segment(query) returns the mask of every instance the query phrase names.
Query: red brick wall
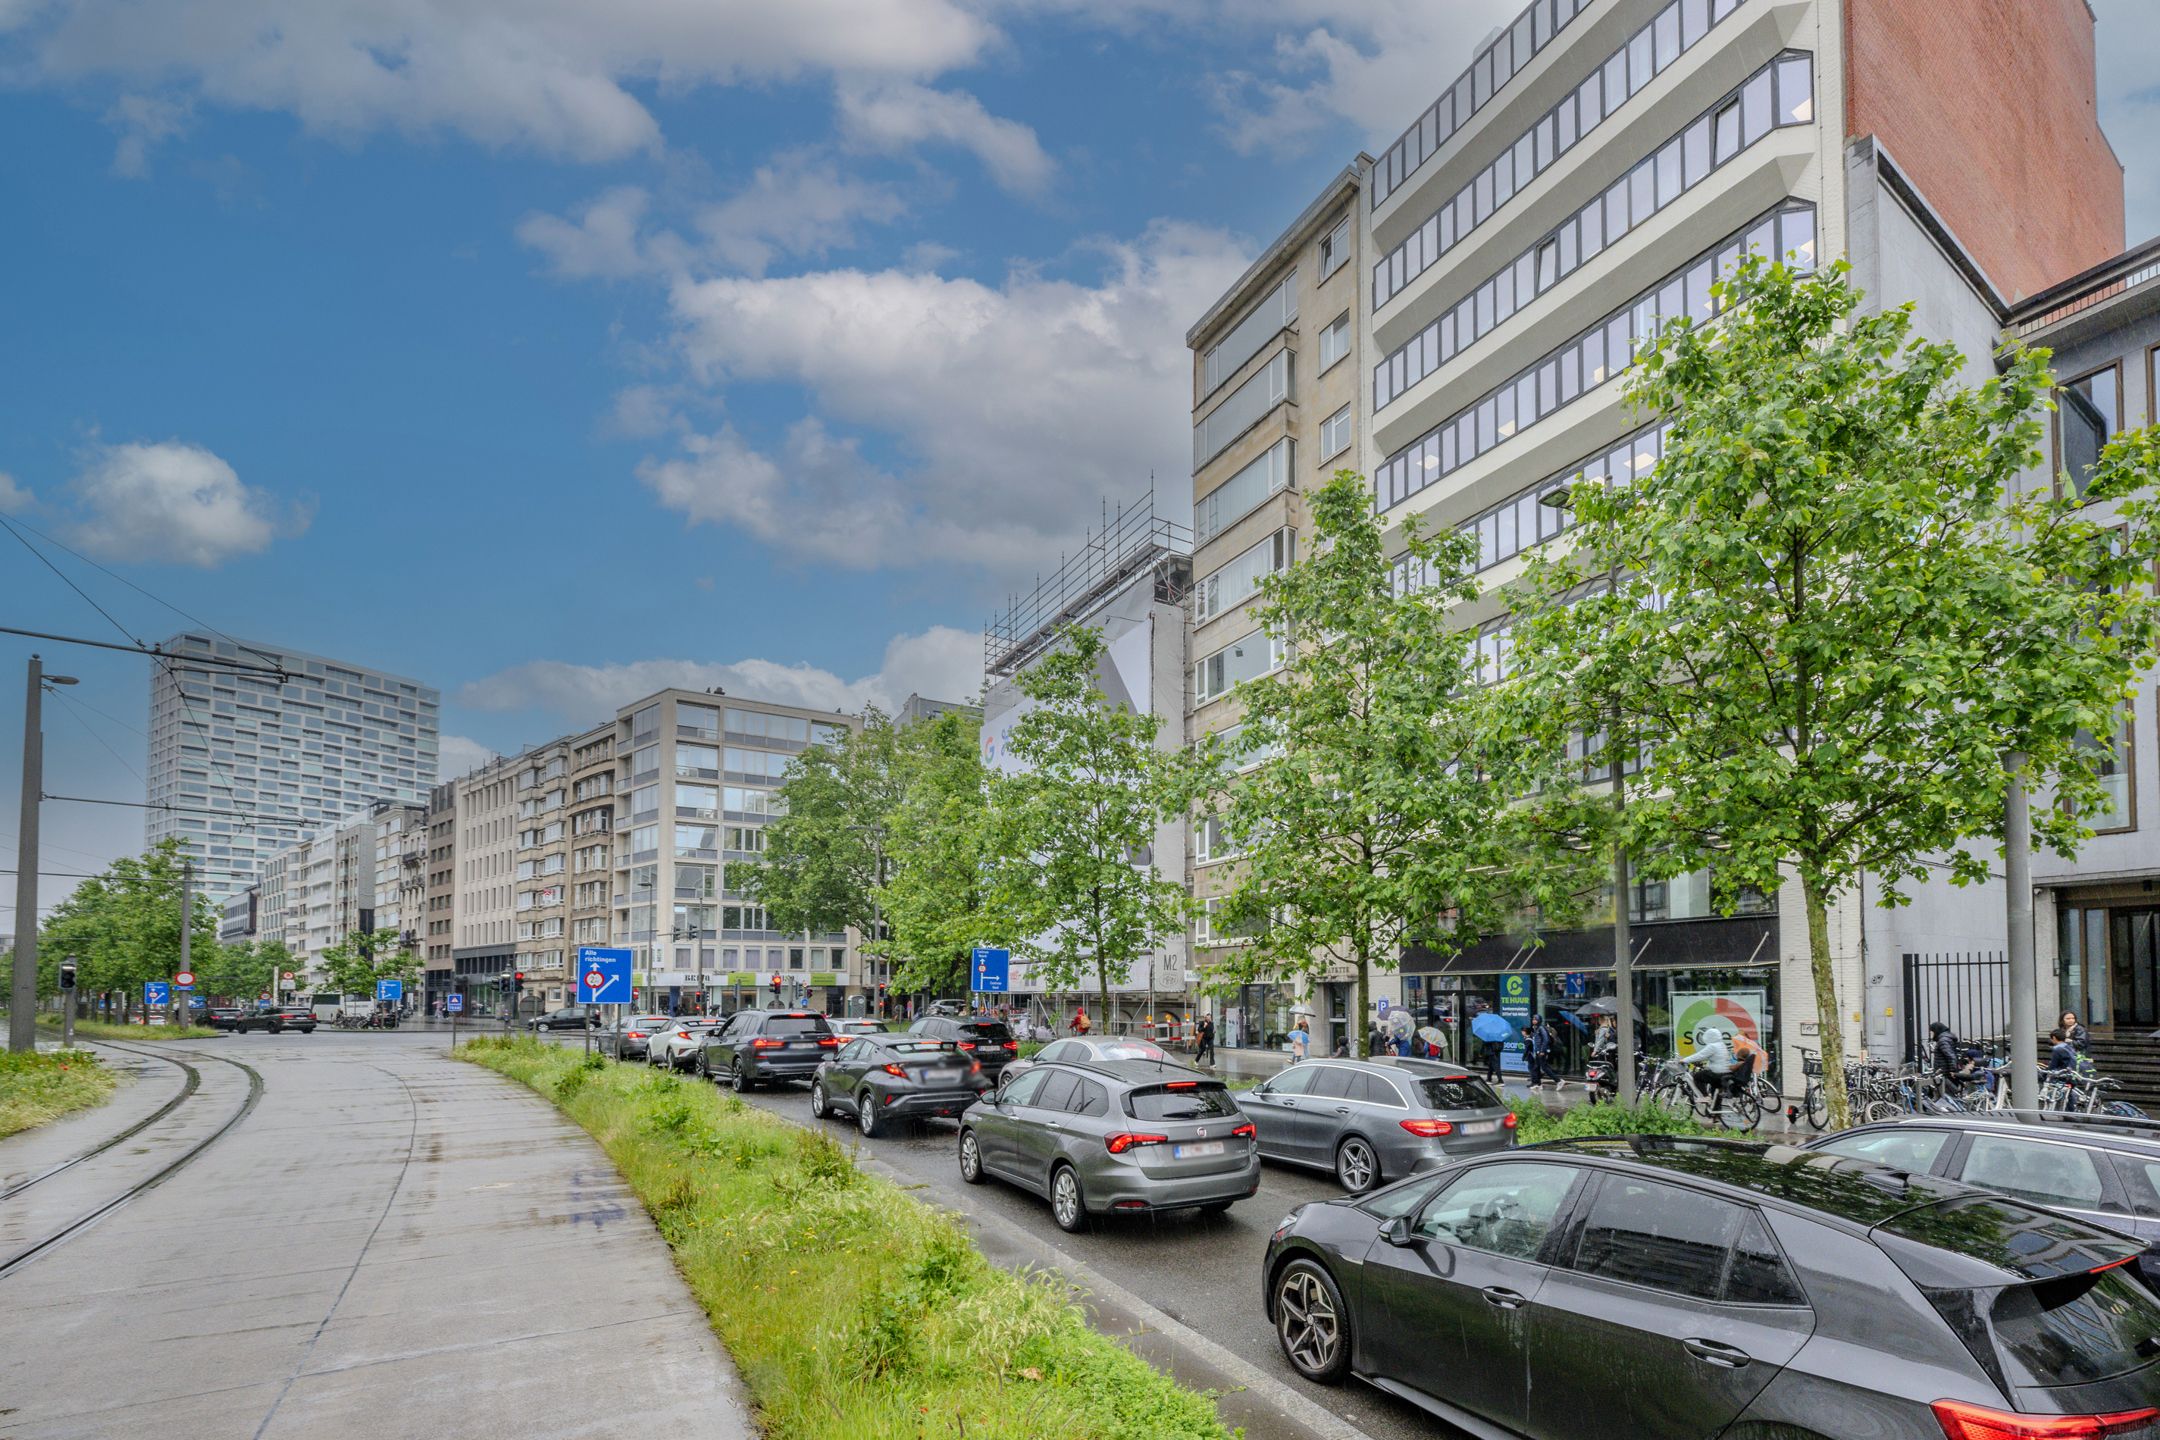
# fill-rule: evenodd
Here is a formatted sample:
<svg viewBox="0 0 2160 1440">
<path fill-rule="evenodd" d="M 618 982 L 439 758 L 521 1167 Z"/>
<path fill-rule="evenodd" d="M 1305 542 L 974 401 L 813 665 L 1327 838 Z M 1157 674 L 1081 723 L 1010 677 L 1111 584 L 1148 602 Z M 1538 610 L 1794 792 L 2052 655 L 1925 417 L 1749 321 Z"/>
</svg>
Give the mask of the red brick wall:
<svg viewBox="0 0 2160 1440">
<path fill-rule="evenodd" d="M 2099 128 L 2095 103 L 2094 24 L 2084 0 L 1846 0 L 1847 138 L 1873 134 L 2011 302 L 2120 253 L 2125 248 L 2122 169 Z"/>
</svg>

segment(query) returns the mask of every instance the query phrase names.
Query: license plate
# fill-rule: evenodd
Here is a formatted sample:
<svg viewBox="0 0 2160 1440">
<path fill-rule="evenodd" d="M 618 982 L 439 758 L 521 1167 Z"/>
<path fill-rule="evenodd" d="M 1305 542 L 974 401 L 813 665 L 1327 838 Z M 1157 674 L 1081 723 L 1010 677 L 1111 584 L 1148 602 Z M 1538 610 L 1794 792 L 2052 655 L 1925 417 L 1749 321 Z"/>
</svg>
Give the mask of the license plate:
<svg viewBox="0 0 2160 1440">
<path fill-rule="evenodd" d="M 1467 1122 L 1460 1127 L 1463 1134 L 1468 1135 L 1480 1135 L 1493 1133 L 1500 1127 L 1500 1120 L 1486 1120 L 1485 1121 Z"/>
<path fill-rule="evenodd" d="M 949 1082 L 958 1080 L 962 1073 L 957 1070 L 937 1070 L 928 1072 L 926 1078 L 933 1081 Z"/>
<path fill-rule="evenodd" d="M 1225 1151 L 1225 1144 L 1221 1141 L 1203 1141 L 1173 1145 L 1173 1157 L 1180 1159 L 1222 1155 Z"/>
</svg>

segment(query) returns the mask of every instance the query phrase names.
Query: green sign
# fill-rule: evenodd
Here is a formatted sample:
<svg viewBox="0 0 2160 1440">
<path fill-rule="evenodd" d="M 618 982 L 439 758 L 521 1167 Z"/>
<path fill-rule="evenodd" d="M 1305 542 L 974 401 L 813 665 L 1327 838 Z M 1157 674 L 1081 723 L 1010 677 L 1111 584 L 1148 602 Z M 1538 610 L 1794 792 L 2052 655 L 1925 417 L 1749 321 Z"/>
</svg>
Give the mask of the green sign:
<svg viewBox="0 0 2160 1440">
<path fill-rule="evenodd" d="M 724 983 L 728 985 L 753 985 L 758 981 L 755 972 L 738 971 L 729 973 L 725 978 Z"/>
<path fill-rule="evenodd" d="M 808 977 L 808 985 L 812 987 L 829 987 L 844 984 L 844 977 L 838 974 L 829 972 L 811 972 Z"/>
</svg>

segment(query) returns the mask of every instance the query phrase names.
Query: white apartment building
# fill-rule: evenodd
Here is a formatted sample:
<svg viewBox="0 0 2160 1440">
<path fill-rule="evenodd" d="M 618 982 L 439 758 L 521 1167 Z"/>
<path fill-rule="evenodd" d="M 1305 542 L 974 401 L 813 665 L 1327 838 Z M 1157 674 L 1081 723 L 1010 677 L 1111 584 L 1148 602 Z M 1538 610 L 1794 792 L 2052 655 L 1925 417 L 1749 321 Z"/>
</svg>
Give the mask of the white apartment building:
<svg viewBox="0 0 2160 1440">
<path fill-rule="evenodd" d="M 517 822 L 513 897 L 516 931 L 516 968 L 524 973 L 527 1008 L 548 1009 L 575 1001 L 575 987 L 566 958 L 568 944 L 570 736 L 527 750 L 516 770 Z"/>
<path fill-rule="evenodd" d="M 328 823 L 359 813 L 380 797 L 421 803 L 436 778 L 439 692 L 408 678 L 291 649 L 185 632 L 165 642 L 167 652 L 277 665 L 292 677 L 282 685 L 271 676 L 159 666 L 151 673 L 147 801 L 188 808 L 147 811 L 147 842 L 179 837 L 193 856 L 205 898 L 218 902 L 258 881 L 269 858 Z"/>
<path fill-rule="evenodd" d="M 294 957 L 295 986 L 303 991 L 320 979 L 318 970 L 323 952 L 355 935 L 386 928 L 409 936 L 414 928 L 404 917 L 424 912 L 424 876 L 418 860 L 425 833 L 426 806 L 386 800 L 373 803 L 364 815 L 321 829 L 266 861 L 256 892 L 259 939 L 284 944 Z M 419 937 L 411 936 L 412 949 L 420 949 Z"/>
<path fill-rule="evenodd" d="M 516 870 L 520 828 L 518 779 L 527 757 L 520 755 L 494 759 L 455 782 L 455 819 L 452 978 L 453 987 L 464 994 L 466 1013 L 496 1013 L 509 1003 L 517 947 Z"/>
<path fill-rule="evenodd" d="M 1661 428 L 1622 404 L 1618 378 L 1653 327 L 1680 314 L 1709 319 L 1713 278 L 1746 248 L 1804 266 L 1844 257 L 1874 305 L 1915 302 L 1919 327 L 1986 364 L 2008 305 L 2121 249 L 2120 169 L 2093 119 L 2092 17 L 2080 0 L 2047 0 L 1995 10 L 1990 27 L 1945 24 L 1941 8 L 1882 0 L 1534 0 L 1418 106 L 1404 135 L 1328 193 L 1194 335 L 1199 575 L 1250 573 L 1273 553 L 1224 571 L 1262 537 L 1242 530 L 1218 547 L 1205 531 L 1254 510 L 1249 498 L 1309 484 L 1318 469 L 1294 450 L 1337 397 L 1314 380 L 1334 302 L 1315 304 L 1300 277 L 1294 311 L 1267 287 L 1290 262 L 1308 270 L 1337 190 L 1354 189 L 1357 302 L 1346 345 L 1362 354 L 1359 393 L 1343 420 L 1385 520 L 1464 529 L 1477 539 L 1485 596 L 1462 612 L 1493 679 L 1506 671 L 1508 585 L 1523 573 L 1523 551 L 1563 533 L 1564 512 L 1538 502 L 1552 488 L 1655 463 Z M 1904 954 L 2000 950 L 2005 932 L 2001 888 L 1929 887 L 1896 912 L 1849 897 L 1831 918 L 1841 989 L 1857 1008 L 1834 1018 L 1814 1012 L 1798 893 L 1759 897 L 1731 917 L 1711 911 L 1705 876 L 1635 887 L 1638 1000 L 1667 1048 L 1705 1016 L 1758 1031 L 1791 1078 L 1825 1022 L 1842 1024 L 1848 1047 L 1896 1053 L 1906 1026 L 1896 972 Z M 1610 926 L 1546 935 L 1541 949 L 1491 935 L 1453 958 L 1407 953 L 1396 1002 L 1458 1025 L 1475 1008 L 1549 1011 L 1611 990 Z M 1341 997 L 1261 993 L 1232 1000 L 1223 1029 L 1250 1044 L 1277 1044 L 1292 1003 L 1314 1004 L 1322 1046 L 1339 1020 Z M 1267 645 L 1196 638 L 1201 668 L 1220 654 L 1223 686 L 1271 667 Z M 1199 671 L 1194 729 L 1216 729 L 1214 671 Z M 1293 448 L 1282 482 L 1250 458 L 1285 438 Z M 1295 525 L 1290 501 L 1273 501 L 1250 526 Z"/>
</svg>

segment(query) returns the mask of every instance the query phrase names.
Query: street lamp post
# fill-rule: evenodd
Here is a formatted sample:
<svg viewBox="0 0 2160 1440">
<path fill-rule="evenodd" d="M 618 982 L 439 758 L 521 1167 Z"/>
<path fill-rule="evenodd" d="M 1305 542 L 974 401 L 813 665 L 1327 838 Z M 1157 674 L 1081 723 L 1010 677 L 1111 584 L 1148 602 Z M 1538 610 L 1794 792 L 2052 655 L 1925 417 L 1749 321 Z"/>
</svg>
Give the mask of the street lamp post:
<svg viewBox="0 0 2160 1440">
<path fill-rule="evenodd" d="M 40 655 L 34 654 L 28 659 L 18 842 L 14 946 L 9 1035 L 9 1050 L 18 1053 L 34 1052 L 38 930 L 39 808 L 42 796 L 42 695 L 48 687 L 78 683 L 74 677 L 44 674 Z"/>
</svg>

